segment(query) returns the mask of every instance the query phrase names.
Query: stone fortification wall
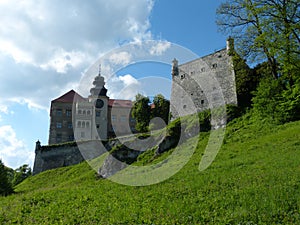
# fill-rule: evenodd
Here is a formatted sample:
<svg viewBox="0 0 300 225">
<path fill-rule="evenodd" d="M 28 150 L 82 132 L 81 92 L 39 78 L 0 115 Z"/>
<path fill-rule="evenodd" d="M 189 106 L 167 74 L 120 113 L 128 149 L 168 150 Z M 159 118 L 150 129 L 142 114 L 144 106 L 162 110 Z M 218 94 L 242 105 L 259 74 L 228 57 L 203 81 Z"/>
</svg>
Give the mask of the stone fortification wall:
<svg viewBox="0 0 300 225">
<path fill-rule="evenodd" d="M 33 176 L 44 171 L 61 167 L 73 165 L 77 164 L 83 161 L 95 158 L 107 151 L 103 144 L 98 141 L 88 141 L 77 144 L 76 142 L 72 143 L 68 143 L 59 145 L 47 146 L 41 146 L 39 141 L 36 143 L 35 158 L 33 170 Z"/>
</svg>

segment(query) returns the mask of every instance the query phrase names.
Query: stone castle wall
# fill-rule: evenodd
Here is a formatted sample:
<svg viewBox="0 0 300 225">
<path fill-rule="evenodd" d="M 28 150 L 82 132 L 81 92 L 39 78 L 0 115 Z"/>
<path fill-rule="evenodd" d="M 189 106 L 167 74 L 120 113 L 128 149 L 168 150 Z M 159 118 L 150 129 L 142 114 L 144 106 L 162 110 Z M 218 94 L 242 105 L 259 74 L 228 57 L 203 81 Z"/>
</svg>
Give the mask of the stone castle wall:
<svg viewBox="0 0 300 225">
<path fill-rule="evenodd" d="M 33 170 L 33 176 L 44 171 L 57 168 L 78 164 L 86 160 L 92 159 L 97 157 L 103 154 L 106 150 L 103 144 L 99 141 L 88 141 L 77 144 L 75 142 L 71 144 L 69 143 L 59 145 L 47 146 L 41 146 L 39 142 L 37 142 L 35 153 L 35 158 Z"/>
<path fill-rule="evenodd" d="M 229 53 L 229 48 L 223 49 L 207 56 L 195 60 L 178 66 L 178 68 L 173 68 L 172 81 L 171 104 L 171 108 L 170 110 L 173 117 L 183 116 L 202 111 L 206 109 L 213 108 L 226 104 L 237 104 L 237 98 L 235 84 L 235 76 L 232 58 Z"/>
</svg>

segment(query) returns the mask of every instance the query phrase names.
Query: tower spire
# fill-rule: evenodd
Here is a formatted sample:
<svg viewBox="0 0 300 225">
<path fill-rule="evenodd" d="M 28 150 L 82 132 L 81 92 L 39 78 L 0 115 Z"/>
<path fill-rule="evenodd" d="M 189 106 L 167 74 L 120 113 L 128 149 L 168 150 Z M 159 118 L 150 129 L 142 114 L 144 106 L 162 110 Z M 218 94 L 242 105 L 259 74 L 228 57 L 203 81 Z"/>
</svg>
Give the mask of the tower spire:
<svg viewBox="0 0 300 225">
<path fill-rule="evenodd" d="M 99 70 L 98 75 L 101 76 L 101 62 L 99 65 Z"/>
</svg>

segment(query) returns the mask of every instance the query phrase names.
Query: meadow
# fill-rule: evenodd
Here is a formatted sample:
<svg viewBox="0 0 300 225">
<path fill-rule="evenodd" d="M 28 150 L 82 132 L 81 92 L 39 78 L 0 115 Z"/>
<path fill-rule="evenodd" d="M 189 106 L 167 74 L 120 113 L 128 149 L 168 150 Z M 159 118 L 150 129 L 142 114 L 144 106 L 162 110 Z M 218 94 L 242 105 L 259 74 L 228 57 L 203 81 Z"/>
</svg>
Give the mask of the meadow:
<svg viewBox="0 0 300 225">
<path fill-rule="evenodd" d="M 189 162 L 176 174 L 167 180 L 154 185 L 137 187 L 123 185 L 104 179 L 97 178 L 95 171 L 85 162 L 78 165 L 47 171 L 27 179 L 16 187 L 15 194 L 5 197 L 0 197 L 0 224 L 146 224 L 300 224 L 300 122 L 288 123 L 284 125 L 270 125 L 264 121 L 252 122 L 250 118 L 243 117 L 233 121 L 228 125 L 224 142 L 214 162 L 205 170 L 201 172 L 197 169 L 209 137 L 209 132 L 202 132 L 198 143 L 193 137 L 182 144 L 182 148 L 188 148 L 197 142 L 196 150 Z M 154 157 L 154 151 L 149 151 L 138 158 L 136 165 L 154 164 L 165 159 L 172 151 L 166 152 L 158 157 Z"/>
</svg>

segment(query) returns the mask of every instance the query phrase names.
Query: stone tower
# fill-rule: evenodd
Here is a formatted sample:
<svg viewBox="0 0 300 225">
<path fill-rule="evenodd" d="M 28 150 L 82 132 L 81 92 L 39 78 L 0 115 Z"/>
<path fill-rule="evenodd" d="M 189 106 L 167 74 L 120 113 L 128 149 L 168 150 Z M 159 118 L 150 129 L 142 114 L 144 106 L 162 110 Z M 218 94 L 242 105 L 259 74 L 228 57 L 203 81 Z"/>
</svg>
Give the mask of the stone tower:
<svg viewBox="0 0 300 225">
<path fill-rule="evenodd" d="M 172 82 L 171 101 L 170 99 L 171 106 L 170 111 L 173 118 L 177 118 L 179 116 L 183 116 L 220 106 L 226 104 L 237 104 L 237 98 L 235 84 L 235 74 L 233 66 L 232 53 L 234 50 L 233 38 L 228 38 L 226 48 L 220 50 L 208 55 L 186 63 L 179 65 L 176 59 L 173 60 L 172 73 Z"/>
<path fill-rule="evenodd" d="M 101 74 L 101 64 L 99 67 L 99 73 L 94 79 L 93 83 L 94 87 L 90 89 L 90 95 L 88 98 L 89 103 L 93 103 L 93 113 L 92 124 L 94 124 L 94 129 L 92 129 L 92 137 L 96 137 L 98 136 L 101 140 L 105 140 L 107 139 L 108 129 L 108 102 L 109 98 L 107 95 L 107 89 L 103 86 L 105 85 L 104 78 Z"/>
</svg>

